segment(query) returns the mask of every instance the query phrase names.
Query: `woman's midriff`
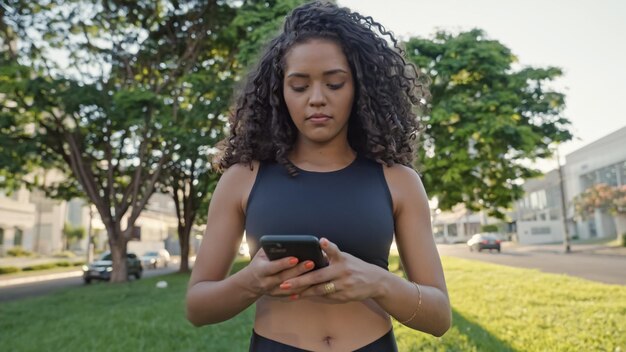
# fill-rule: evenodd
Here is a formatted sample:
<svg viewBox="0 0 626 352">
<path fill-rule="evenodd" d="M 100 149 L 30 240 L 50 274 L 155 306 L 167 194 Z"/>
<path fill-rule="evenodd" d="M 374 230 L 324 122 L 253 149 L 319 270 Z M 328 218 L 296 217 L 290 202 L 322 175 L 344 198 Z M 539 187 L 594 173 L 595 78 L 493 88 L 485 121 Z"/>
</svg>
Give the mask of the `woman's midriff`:
<svg viewBox="0 0 626 352">
<path fill-rule="evenodd" d="M 391 328 L 391 324 L 388 314 L 372 300 L 339 304 L 321 298 L 301 298 L 295 301 L 290 301 L 285 298 L 279 299 L 266 296 L 257 301 L 254 329 L 261 336 L 289 345 L 309 350 L 322 351 L 340 351 L 353 350 L 371 343 L 386 334 Z"/>
</svg>

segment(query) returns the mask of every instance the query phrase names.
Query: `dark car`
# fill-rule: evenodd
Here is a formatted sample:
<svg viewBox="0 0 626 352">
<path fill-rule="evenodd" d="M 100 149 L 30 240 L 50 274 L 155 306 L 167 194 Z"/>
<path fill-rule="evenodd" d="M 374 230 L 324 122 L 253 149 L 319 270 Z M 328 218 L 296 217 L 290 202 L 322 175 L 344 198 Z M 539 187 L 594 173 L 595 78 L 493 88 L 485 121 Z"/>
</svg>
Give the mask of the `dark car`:
<svg viewBox="0 0 626 352">
<path fill-rule="evenodd" d="M 470 250 L 471 251 L 476 250 L 479 252 L 485 249 L 489 249 L 490 250 L 494 249 L 500 252 L 501 250 L 501 240 L 494 234 L 486 233 L 480 234 L 480 233 L 474 235 L 471 239 L 466 242 Z"/>
<path fill-rule="evenodd" d="M 83 265 L 83 281 L 88 284 L 93 280 L 110 280 L 112 269 L 112 258 L 110 252 L 105 252 L 100 258 L 100 259 L 88 265 Z M 142 275 L 143 269 L 140 259 L 133 253 L 127 253 L 127 270 L 128 276 L 134 276 L 136 279 L 140 279 Z"/>
</svg>

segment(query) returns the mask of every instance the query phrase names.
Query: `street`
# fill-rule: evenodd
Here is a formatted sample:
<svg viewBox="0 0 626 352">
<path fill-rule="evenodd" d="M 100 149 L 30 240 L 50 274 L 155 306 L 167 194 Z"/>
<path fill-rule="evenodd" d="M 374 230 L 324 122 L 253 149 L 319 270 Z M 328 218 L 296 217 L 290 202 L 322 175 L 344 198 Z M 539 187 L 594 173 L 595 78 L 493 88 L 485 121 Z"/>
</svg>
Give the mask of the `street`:
<svg viewBox="0 0 626 352">
<path fill-rule="evenodd" d="M 48 280 L 9 286 L 0 287 L 0 303 L 13 300 L 44 295 L 50 293 L 64 289 L 85 287 L 86 285 L 83 281 L 80 271 L 77 271 L 75 277 L 71 277 Z M 178 262 L 166 268 L 150 269 L 144 269 L 141 279 L 172 273 L 178 271 Z M 102 284 L 102 282 L 94 281 L 90 285 L 95 285 Z M 134 278 L 129 278 L 129 280 L 134 280 Z"/>
<path fill-rule="evenodd" d="M 564 254 L 556 247 L 531 247 L 512 245 L 508 243 L 504 243 L 501 254 L 495 251 L 470 252 L 466 244 L 439 244 L 437 247 L 441 256 L 448 256 L 481 261 L 516 267 L 537 269 L 549 273 L 565 274 L 603 283 L 612 284 L 626 285 L 626 255 L 618 255 L 598 254 L 579 250 L 569 254 Z M 85 287 L 80 272 L 76 271 L 75 276 L 0 287 L 0 303 L 23 298 L 39 296 L 64 289 Z M 178 268 L 178 263 L 174 263 L 167 268 L 152 269 L 143 271 L 143 279 L 175 272 Z M 96 281 L 92 285 L 103 284 Z"/>
<path fill-rule="evenodd" d="M 582 251 L 566 254 L 557 249 L 541 250 L 532 250 L 522 246 L 508 246 L 505 242 L 501 253 L 494 251 L 470 252 L 466 244 L 442 244 L 437 246 L 441 256 L 449 256 L 523 268 L 531 268 L 550 273 L 565 274 L 603 283 L 626 285 L 626 256 L 620 255 L 608 255 L 589 253 Z"/>
</svg>

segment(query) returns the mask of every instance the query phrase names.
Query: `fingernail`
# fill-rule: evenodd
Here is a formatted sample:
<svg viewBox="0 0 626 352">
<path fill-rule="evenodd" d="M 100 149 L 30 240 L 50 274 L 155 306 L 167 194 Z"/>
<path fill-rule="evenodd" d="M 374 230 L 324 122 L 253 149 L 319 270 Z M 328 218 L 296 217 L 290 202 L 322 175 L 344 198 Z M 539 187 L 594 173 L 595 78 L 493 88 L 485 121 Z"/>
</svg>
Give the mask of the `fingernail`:
<svg viewBox="0 0 626 352">
<path fill-rule="evenodd" d="M 293 294 L 289 296 L 289 299 L 293 301 L 293 300 L 297 300 L 298 298 L 298 294 Z"/>
<path fill-rule="evenodd" d="M 324 238 L 321 240 L 320 241 L 321 247 L 323 248 L 327 248 L 328 246 L 328 240 Z"/>
<path fill-rule="evenodd" d="M 286 283 L 282 283 L 279 287 L 282 289 L 288 290 L 289 289 L 292 287 L 291 283 L 285 282 Z"/>
<path fill-rule="evenodd" d="M 305 268 L 310 270 L 311 269 L 314 267 L 314 263 L 311 261 L 307 261 L 304 265 Z"/>
<path fill-rule="evenodd" d="M 293 257 L 289 259 L 289 264 L 294 265 L 298 263 L 298 259 L 294 257 Z"/>
</svg>

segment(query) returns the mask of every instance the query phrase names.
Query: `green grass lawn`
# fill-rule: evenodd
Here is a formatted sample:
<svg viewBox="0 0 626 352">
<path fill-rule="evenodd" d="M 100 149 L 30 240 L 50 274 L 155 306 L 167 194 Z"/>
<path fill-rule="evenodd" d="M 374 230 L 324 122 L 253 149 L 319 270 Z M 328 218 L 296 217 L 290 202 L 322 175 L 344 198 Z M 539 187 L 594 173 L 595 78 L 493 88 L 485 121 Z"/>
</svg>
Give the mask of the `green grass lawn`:
<svg viewBox="0 0 626 352">
<path fill-rule="evenodd" d="M 520 269 L 453 258 L 444 257 L 443 261 L 453 309 L 453 327 L 441 338 L 435 338 L 406 328 L 394 323 L 400 351 L 626 351 L 626 286 L 601 284 L 562 275 L 546 274 L 534 270 Z M 230 321 L 217 325 L 195 328 L 184 319 L 184 298 L 188 276 L 176 274 L 157 278 L 144 279 L 124 284 L 100 283 L 47 296 L 5 303 L 0 303 L 0 351 L 246 351 L 253 321 L 253 308 L 249 309 Z M 156 281 L 165 280 L 169 283 L 168 289 L 155 288 Z M 392 258 L 391 270 L 397 267 L 397 258 Z M 246 264 L 237 263 L 235 270 Z"/>
</svg>

